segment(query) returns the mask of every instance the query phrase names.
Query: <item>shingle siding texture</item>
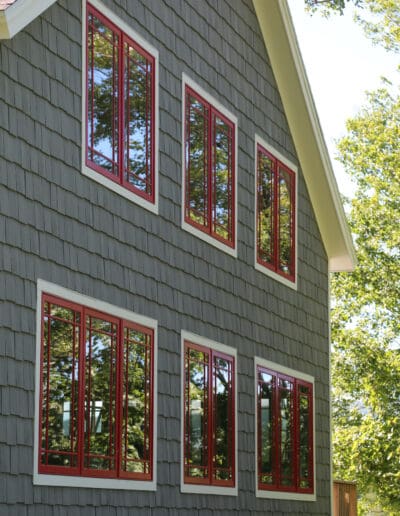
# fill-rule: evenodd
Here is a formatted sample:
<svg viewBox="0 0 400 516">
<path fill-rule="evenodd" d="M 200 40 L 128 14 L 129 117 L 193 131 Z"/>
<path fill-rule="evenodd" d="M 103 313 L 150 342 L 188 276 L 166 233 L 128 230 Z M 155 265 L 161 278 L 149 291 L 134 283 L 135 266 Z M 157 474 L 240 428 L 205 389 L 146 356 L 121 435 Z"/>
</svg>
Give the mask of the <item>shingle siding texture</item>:
<svg viewBox="0 0 400 516">
<path fill-rule="evenodd" d="M 0 433 L 0 516 L 59 516 L 192 515 L 320 515 L 330 514 L 328 346 L 328 283 L 327 260 L 301 171 L 298 192 L 298 288 L 297 292 L 254 270 L 254 136 L 256 132 L 296 164 L 297 158 L 251 1 L 162 0 L 108 1 L 104 2 L 160 51 L 160 192 L 159 215 L 154 215 L 81 175 L 81 2 L 60 0 L 13 39 L 0 44 Z M 144 492 L 40 487 L 32 485 L 36 300 L 37 277 L 159 320 L 157 492 Z M 238 497 L 180 494 L 180 329 L 193 332 L 238 349 Z M 181 82 L 184 71 L 238 117 L 238 258 L 231 257 L 181 229 Z M 315 376 L 317 502 L 293 502 L 255 498 L 254 403 L 254 355 Z"/>
</svg>

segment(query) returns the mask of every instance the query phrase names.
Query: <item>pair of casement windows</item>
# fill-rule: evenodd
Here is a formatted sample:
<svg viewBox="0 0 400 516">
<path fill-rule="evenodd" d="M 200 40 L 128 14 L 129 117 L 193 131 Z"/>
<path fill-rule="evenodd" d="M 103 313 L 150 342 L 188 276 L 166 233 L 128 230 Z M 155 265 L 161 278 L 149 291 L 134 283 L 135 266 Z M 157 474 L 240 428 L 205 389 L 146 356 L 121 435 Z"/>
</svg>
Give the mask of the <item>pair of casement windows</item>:
<svg viewBox="0 0 400 516">
<path fill-rule="evenodd" d="M 86 168 L 94 178 L 105 178 L 108 185 L 121 193 L 128 192 L 150 209 L 154 208 L 156 201 L 156 163 L 157 157 L 156 134 L 157 105 L 156 100 L 156 58 L 95 8 L 87 4 L 86 148 Z M 183 226 L 208 241 L 233 253 L 236 247 L 236 178 L 237 120 L 204 92 L 195 85 L 185 83 L 183 116 L 184 136 Z M 256 263 L 261 270 L 271 271 L 291 283 L 295 283 L 295 172 L 258 143 L 256 153 Z"/>
<path fill-rule="evenodd" d="M 155 414 L 156 393 L 155 386 L 155 325 L 149 326 L 88 306 L 43 292 L 40 309 L 41 315 L 39 389 L 38 474 L 139 481 L 143 484 L 154 482 Z M 237 488 L 236 369 L 236 353 L 231 349 L 190 335 L 183 338 L 182 395 L 183 412 L 182 451 L 183 483 L 187 486 L 200 486 L 204 489 Z M 311 382 L 274 371 L 257 364 L 257 470 L 259 491 L 285 491 L 308 494 L 313 492 L 313 387 Z"/>
</svg>

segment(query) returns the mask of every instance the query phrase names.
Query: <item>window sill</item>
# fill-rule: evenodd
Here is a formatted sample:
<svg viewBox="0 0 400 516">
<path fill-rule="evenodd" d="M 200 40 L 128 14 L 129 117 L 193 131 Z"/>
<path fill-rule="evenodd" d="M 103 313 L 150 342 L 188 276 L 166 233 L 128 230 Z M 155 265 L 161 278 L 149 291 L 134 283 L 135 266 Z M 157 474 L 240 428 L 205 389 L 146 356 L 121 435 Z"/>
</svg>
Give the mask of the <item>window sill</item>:
<svg viewBox="0 0 400 516">
<path fill-rule="evenodd" d="M 202 494 L 218 495 L 231 496 L 238 496 L 238 487 L 229 487 L 215 486 L 200 484 L 192 484 L 182 483 L 181 486 L 181 493 Z"/>
<path fill-rule="evenodd" d="M 256 489 L 256 497 L 260 498 L 271 499 L 289 500 L 304 501 L 309 501 L 311 502 L 316 501 L 316 493 L 309 494 L 307 493 L 291 492 L 277 491 Z"/>
<path fill-rule="evenodd" d="M 156 480 L 145 481 L 118 479 L 112 479 L 85 477 L 80 477 L 64 475 L 55 475 L 39 474 L 35 473 L 33 477 L 33 485 L 52 486 L 71 487 L 75 488 L 79 487 L 86 488 L 109 489 L 155 491 L 156 489 Z"/>
<path fill-rule="evenodd" d="M 138 205 L 152 212 L 153 213 L 158 214 L 158 193 L 156 189 L 155 196 L 156 202 L 152 203 L 143 198 L 117 183 L 109 179 L 100 173 L 90 168 L 86 165 L 83 165 L 82 170 L 84 175 L 90 178 L 116 193 L 121 196 Z"/>
<path fill-rule="evenodd" d="M 182 229 L 188 232 L 211 245 L 235 258 L 237 257 L 237 251 L 235 247 L 231 247 L 228 245 L 206 233 L 198 229 L 185 221 L 182 221 Z"/>
<path fill-rule="evenodd" d="M 270 277 L 291 288 L 294 290 L 297 290 L 297 274 L 294 281 L 290 280 L 266 267 L 257 262 L 257 258 L 255 264 L 255 269 L 260 272 Z"/>
</svg>

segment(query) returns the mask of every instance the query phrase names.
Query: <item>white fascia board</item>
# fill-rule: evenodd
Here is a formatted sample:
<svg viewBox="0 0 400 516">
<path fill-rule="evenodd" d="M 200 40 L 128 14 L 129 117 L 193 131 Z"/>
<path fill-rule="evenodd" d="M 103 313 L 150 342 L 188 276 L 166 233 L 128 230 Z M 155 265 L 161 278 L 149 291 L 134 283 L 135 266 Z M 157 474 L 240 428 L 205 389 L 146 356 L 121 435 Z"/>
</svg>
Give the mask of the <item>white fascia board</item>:
<svg viewBox="0 0 400 516">
<path fill-rule="evenodd" d="M 353 270 L 356 264 L 356 257 L 351 235 L 346 219 L 333 171 L 301 55 L 288 5 L 286 0 L 272 0 L 268 2 L 261 0 L 253 0 L 255 9 L 289 125 L 317 221 L 329 262 L 330 272 Z"/>
<path fill-rule="evenodd" d="M 20 31 L 24 28 L 49 7 L 57 1 L 55 0 L 18 0 L 3 11 L 0 12 L 0 39 L 10 39 L 16 35 Z"/>
</svg>

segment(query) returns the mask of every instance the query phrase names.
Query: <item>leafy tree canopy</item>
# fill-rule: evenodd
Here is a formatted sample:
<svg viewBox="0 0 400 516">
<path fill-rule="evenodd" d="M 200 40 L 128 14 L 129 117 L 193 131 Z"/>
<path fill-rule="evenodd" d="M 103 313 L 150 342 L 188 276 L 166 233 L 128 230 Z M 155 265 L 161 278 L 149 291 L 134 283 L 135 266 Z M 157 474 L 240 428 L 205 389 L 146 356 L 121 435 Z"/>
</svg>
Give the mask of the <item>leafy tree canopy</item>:
<svg viewBox="0 0 400 516">
<path fill-rule="evenodd" d="M 347 122 L 348 135 L 339 142 L 340 159 L 348 172 L 356 182 L 357 188 L 354 199 L 349 204 L 349 221 L 355 240 L 359 265 L 353 274 L 336 274 L 332 283 L 333 305 L 332 316 L 333 372 L 334 469 L 336 478 L 356 480 L 365 505 L 365 495 L 371 491 L 375 493 L 381 506 L 393 515 L 400 513 L 400 279 L 400 93 L 388 84 L 383 84 L 380 90 L 368 94 L 366 105 L 357 116 Z"/>
<path fill-rule="evenodd" d="M 383 45 L 388 50 L 400 52 L 400 4 L 399 0 L 305 0 L 306 6 L 311 13 L 320 12 L 325 16 L 334 13 L 343 14 L 344 10 L 350 5 L 355 6 L 355 19 L 364 29 L 367 36 L 371 38 L 374 43 Z"/>
</svg>

